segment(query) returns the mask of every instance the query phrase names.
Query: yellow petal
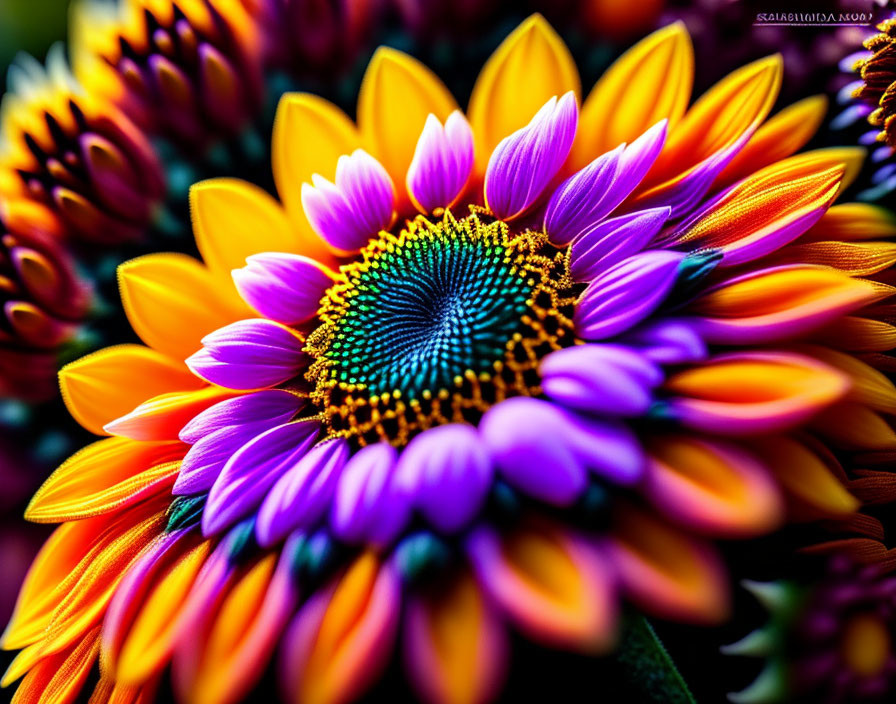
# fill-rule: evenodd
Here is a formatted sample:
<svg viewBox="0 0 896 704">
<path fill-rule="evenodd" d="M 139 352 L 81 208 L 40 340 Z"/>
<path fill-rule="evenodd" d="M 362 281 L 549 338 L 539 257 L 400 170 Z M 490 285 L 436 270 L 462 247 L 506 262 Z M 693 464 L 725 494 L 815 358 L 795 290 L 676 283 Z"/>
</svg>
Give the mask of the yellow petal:
<svg viewBox="0 0 896 704">
<path fill-rule="evenodd" d="M 865 405 L 875 410 L 896 415 L 896 385 L 884 374 L 854 356 L 825 347 L 807 345 L 797 348 L 800 352 L 813 356 L 828 365 L 841 371 L 851 379 L 851 388 L 847 399 Z"/>
<path fill-rule="evenodd" d="M 108 435 L 102 428 L 109 422 L 124 415 L 150 398 L 174 391 L 196 389 L 205 383 L 190 373 L 185 365 L 160 352 L 142 346 L 129 344 L 106 348 L 67 365 L 59 373 L 61 392 L 67 408 L 73 417 L 86 429 L 98 435 Z"/>
<path fill-rule="evenodd" d="M 716 623 L 725 618 L 729 608 L 728 587 L 723 567 L 717 555 L 707 544 L 688 537 L 671 526 L 632 506 L 625 506 L 620 509 L 614 522 L 610 548 L 625 591 L 643 610 L 661 617 L 703 623 Z"/>
<path fill-rule="evenodd" d="M 164 666 L 173 651 L 178 619 L 176 617 L 210 552 L 211 542 L 204 541 L 168 566 L 156 580 L 151 592 L 143 599 L 142 606 L 128 632 L 117 659 L 116 676 L 120 683 L 132 686 L 142 684 Z"/>
<path fill-rule="evenodd" d="M 185 359 L 201 347 L 201 338 L 213 331 L 243 317 L 250 317 L 249 309 L 228 293 L 207 268 L 191 257 L 179 254 L 162 253 L 143 256 L 120 265 L 117 271 L 123 306 L 132 327 L 142 340 L 151 347 L 178 360 Z"/>
<path fill-rule="evenodd" d="M 733 183 L 770 164 L 785 158 L 796 152 L 808 142 L 820 127 L 827 110 L 827 98 L 823 95 L 816 95 L 802 100 L 783 109 L 763 124 L 740 152 L 732 160 L 714 182 L 714 188 L 720 188 Z"/>
<path fill-rule="evenodd" d="M 282 629 L 295 604 L 295 600 L 284 598 L 284 594 L 270 592 L 277 558 L 272 552 L 252 566 L 228 592 L 213 620 L 209 632 L 203 637 L 197 664 L 186 685 L 187 692 L 186 701 L 190 704 L 233 704 L 243 700 L 245 695 L 262 675 Z"/>
<path fill-rule="evenodd" d="M 204 261 L 228 292 L 235 292 L 231 277 L 232 270 L 245 266 L 247 256 L 264 252 L 281 252 L 303 254 L 313 257 L 323 251 L 323 244 L 316 238 L 310 242 L 304 241 L 293 227 L 281 205 L 262 189 L 248 182 L 232 178 L 217 178 L 200 182 L 190 189 L 191 216 L 197 245 Z"/>
<path fill-rule="evenodd" d="M 287 93 L 280 98 L 274 123 L 272 141 L 272 168 L 278 193 L 297 235 L 296 252 L 325 263 L 332 263 L 332 257 L 324 242 L 311 227 L 304 213 L 301 201 L 301 187 L 304 182 L 310 183 L 312 175 L 316 173 L 331 181 L 335 178 L 336 164 L 339 156 L 350 153 L 361 146 L 361 138 L 353 123 L 339 108 L 323 99 L 308 93 Z"/>
<path fill-rule="evenodd" d="M 896 238 L 896 214 L 882 207 L 865 203 L 845 203 L 832 206 L 814 226 L 800 238 L 800 242 L 833 241 L 842 241 L 883 240 Z"/>
<path fill-rule="evenodd" d="M 731 145 L 748 130 L 757 127 L 768 114 L 778 94 L 783 71 L 782 59 L 778 54 L 751 63 L 731 73 L 706 92 L 689 110 L 679 124 L 670 134 L 665 147 L 645 181 L 645 187 L 677 178 L 714 153 Z"/>
<path fill-rule="evenodd" d="M 693 49 L 684 23 L 676 22 L 653 33 L 641 41 L 616 60 L 597 82 L 583 105 L 579 127 L 571 158 L 571 168 L 578 171 L 598 156 L 625 142 L 630 143 L 650 127 L 665 118 L 671 128 L 676 125 L 686 110 L 690 97 L 693 78 Z"/>
<path fill-rule="evenodd" d="M 358 124 L 366 149 L 381 162 L 396 185 L 404 184 L 407 171 L 413 157 L 417 142 L 429 114 L 434 114 L 442 123 L 457 107 L 454 98 L 433 72 L 411 56 L 387 47 L 380 47 L 373 56 L 363 79 L 358 98 Z M 406 191 L 399 187 L 399 202 L 405 204 L 409 203 Z"/>
<path fill-rule="evenodd" d="M 372 552 L 366 552 L 359 556 L 342 575 L 334 580 L 328 589 L 321 591 L 303 606 L 290 627 L 285 648 L 283 663 L 290 678 L 292 701 L 303 704 L 335 704 L 355 700 L 378 674 L 390 655 L 396 632 L 400 605 L 400 586 L 395 568 L 388 564 L 382 564 Z"/>
<path fill-rule="evenodd" d="M 68 459 L 49 477 L 35 494 L 25 512 L 25 519 L 36 522 L 59 522 L 76 520 L 106 513 L 137 502 L 173 481 L 176 475 L 179 461 L 186 452 L 187 446 L 178 442 L 145 443 L 119 438 L 109 438 L 89 445 Z"/>
<path fill-rule="evenodd" d="M 464 572 L 434 594 L 413 599 L 404 618 L 405 634 L 404 651 L 411 677 L 425 700 L 439 704 L 481 704 L 492 700 L 502 672 L 506 648 L 503 625 L 498 620 L 472 577 Z"/>
<path fill-rule="evenodd" d="M 798 517 L 810 520 L 850 514 L 859 508 L 860 502 L 848 492 L 844 484 L 818 456 L 803 444 L 786 436 L 758 438 L 751 442 L 751 447 L 773 471 L 777 480 L 795 503 Z"/>
<path fill-rule="evenodd" d="M 536 14 L 529 17 L 506 38 L 485 64 L 476 81 L 469 104 L 468 115 L 474 133 L 476 156 L 476 174 L 482 176 L 492 151 L 503 138 L 527 124 L 535 114 L 551 97 L 561 96 L 571 90 L 580 96 L 580 82 L 573 58 L 561 39 L 541 15 Z"/>
<path fill-rule="evenodd" d="M 832 147 L 803 152 L 778 163 L 778 166 L 793 170 L 795 174 L 801 170 L 805 173 L 839 167 L 844 167 L 844 174 L 840 184 L 839 194 L 853 183 L 861 170 L 865 159 L 866 153 L 862 147 Z"/>
</svg>

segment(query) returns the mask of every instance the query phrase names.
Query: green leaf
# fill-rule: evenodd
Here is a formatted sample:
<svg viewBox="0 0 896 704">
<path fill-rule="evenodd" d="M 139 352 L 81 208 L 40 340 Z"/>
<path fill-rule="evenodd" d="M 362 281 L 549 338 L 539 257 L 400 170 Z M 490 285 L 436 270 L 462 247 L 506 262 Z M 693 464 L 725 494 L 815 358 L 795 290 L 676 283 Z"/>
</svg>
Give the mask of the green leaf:
<svg viewBox="0 0 896 704">
<path fill-rule="evenodd" d="M 642 702 L 660 704 L 696 704 L 693 696 L 671 658 L 649 622 L 643 616 L 632 614 L 624 619 L 619 649 L 616 654 L 616 659 L 621 668 L 621 673 L 629 687 L 638 691 Z"/>
</svg>

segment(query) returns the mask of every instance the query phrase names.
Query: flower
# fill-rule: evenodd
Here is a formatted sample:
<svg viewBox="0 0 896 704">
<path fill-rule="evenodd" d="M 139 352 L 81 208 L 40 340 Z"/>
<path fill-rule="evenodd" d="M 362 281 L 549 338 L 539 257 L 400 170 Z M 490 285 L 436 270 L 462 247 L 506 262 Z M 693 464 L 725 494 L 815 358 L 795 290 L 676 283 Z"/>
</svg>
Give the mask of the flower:
<svg viewBox="0 0 896 704">
<path fill-rule="evenodd" d="M 761 673 L 749 687 L 728 697 L 733 702 L 754 703 L 778 701 L 817 702 L 870 702 L 885 701 L 896 683 L 896 652 L 893 640 L 896 629 L 896 577 L 883 575 L 877 567 L 858 567 L 842 554 L 830 560 L 827 571 L 809 585 L 785 581 L 765 583 L 745 582 L 744 586 L 770 611 L 771 619 L 767 625 L 724 649 L 727 654 L 766 657 L 766 663 Z"/>
<path fill-rule="evenodd" d="M 50 210 L 28 199 L 15 199 L 0 203 L 0 283 L 3 305 L 3 324 L 0 336 L 0 395 L 26 399 L 33 402 L 43 401 L 56 394 L 55 373 L 59 348 L 72 338 L 91 301 L 90 287 L 72 270 L 69 254 L 57 238 L 63 227 Z"/>
<path fill-rule="evenodd" d="M 893 157 L 896 146 L 896 122 L 893 118 L 892 97 L 896 88 L 896 73 L 889 65 L 895 52 L 893 38 L 896 34 L 896 17 L 891 17 L 876 26 L 880 33 L 863 36 L 864 50 L 851 53 L 841 61 L 841 69 L 846 72 L 859 73 L 859 77 L 847 84 L 838 94 L 838 102 L 845 106 L 831 124 L 832 128 L 838 130 L 861 125 L 858 142 L 868 146 L 876 145 L 871 154 L 873 168 L 870 187 L 862 191 L 858 197 L 863 200 L 881 201 L 896 188 L 896 161 Z"/>
<path fill-rule="evenodd" d="M 857 507 L 828 462 L 827 447 L 893 447 L 890 435 L 865 433 L 848 420 L 889 413 L 896 388 L 853 352 L 892 342 L 882 303 L 894 290 L 881 280 L 894 262 L 887 243 L 855 240 L 853 222 L 864 216 L 872 239 L 888 216 L 872 206 L 831 205 L 861 163 L 857 150 L 833 149 L 793 155 L 812 134 L 802 118 L 824 108 L 815 100 L 767 119 L 783 70 L 776 56 L 746 66 L 721 81 L 688 109 L 693 59 L 687 34 L 676 24 L 649 36 L 616 61 L 580 106 L 578 73 L 563 43 L 536 15 L 507 37 L 481 72 L 466 117 L 434 74 L 406 54 L 387 48 L 375 53 L 360 90 L 357 127 L 333 105 L 306 93 L 283 97 L 273 132 L 273 172 L 283 206 L 257 186 L 227 178 L 200 183 L 190 192 L 195 233 L 204 264 L 183 255 L 147 255 L 119 268 L 123 307 L 146 346 L 120 345 L 87 356 L 63 369 L 60 384 L 73 417 L 102 438 L 65 462 L 34 496 L 26 517 L 61 524 L 36 560 L 4 638 L 4 647 L 20 650 L 3 683 L 23 677 L 19 694 L 78 690 L 99 662 L 98 698 L 150 695 L 172 662 L 172 686 L 184 701 L 234 702 L 250 692 L 274 658 L 285 699 L 337 703 L 358 697 L 388 662 L 401 631 L 406 671 L 422 697 L 435 702 L 485 702 L 499 690 L 510 626 L 541 643 L 599 654 L 613 648 L 621 596 L 652 615 L 695 623 L 716 623 L 729 611 L 726 578 L 713 538 L 749 537 L 775 529 L 785 518 L 787 502 L 810 517 L 849 516 Z"/>
<path fill-rule="evenodd" d="M 70 73 L 60 45 L 56 45 L 48 55 L 46 70 L 30 56 L 20 55 L 10 70 L 9 91 L 3 97 L 0 119 L 4 136 L 0 157 L 0 180 L 4 197 L 29 198 L 55 211 L 68 231 L 81 238 L 98 243 L 118 242 L 136 239 L 141 235 L 152 210 L 163 194 L 163 178 L 160 165 L 146 137 L 122 112 L 83 90 Z"/>
</svg>

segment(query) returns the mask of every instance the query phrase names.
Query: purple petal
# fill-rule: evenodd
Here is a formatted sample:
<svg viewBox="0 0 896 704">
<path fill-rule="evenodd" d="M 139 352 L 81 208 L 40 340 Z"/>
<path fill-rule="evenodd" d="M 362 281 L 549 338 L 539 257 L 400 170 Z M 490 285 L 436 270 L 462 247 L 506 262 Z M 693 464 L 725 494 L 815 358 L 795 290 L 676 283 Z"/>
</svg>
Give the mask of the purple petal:
<svg viewBox="0 0 896 704">
<path fill-rule="evenodd" d="M 663 373 L 657 366 L 635 351 L 614 345 L 589 345 L 585 344 L 560 350 L 545 357 L 539 368 L 542 379 L 542 389 L 546 396 L 568 408 L 585 412 L 618 416 L 639 416 L 647 412 L 653 400 L 652 389 L 663 381 Z"/>
<path fill-rule="evenodd" d="M 463 191 L 469 179 L 474 159 L 473 135 L 467 120 L 460 111 L 454 111 L 446 120 L 444 128 L 434 114 L 429 115 L 417 144 L 414 156 L 409 168 L 406 179 L 407 190 L 417 206 L 425 214 L 439 208 L 446 208 L 453 204 Z"/>
<path fill-rule="evenodd" d="M 348 461 L 340 476 L 330 517 L 330 525 L 336 537 L 347 542 L 360 542 L 365 540 L 382 545 L 391 542 L 398 534 L 410 518 L 411 508 L 411 495 L 395 482 L 394 470 L 398 457 L 395 448 L 387 443 L 377 443 L 363 448 Z"/>
<path fill-rule="evenodd" d="M 361 149 L 357 149 L 349 156 L 341 156 L 337 162 L 335 184 L 317 174 L 312 175 L 312 185 L 306 183 L 302 185 L 301 197 L 304 210 L 313 228 L 333 249 L 342 254 L 350 254 L 359 251 L 377 233 L 390 227 L 395 217 L 395 195 L 392 181 L 385 169 L 378 161 Z"/>
<path fill-rule="evenodd" d="M 708 354 L 707 346 L 694 327 L 683 320 L 667 319 L 646 324 L 629 332 L 619 340 L 620 343 L 638 349 L 645 358 L 662 365 L 675 365 L 704 360 Z"/>
<path fill-rule="evenodd" d="M 624 144 L 596 159 L 589 165 L 565 181 L 552 196 L 547 207 L 544 220 L 544 227 L 551 241 L 556 245 L 566 245 L 580 235 L 593 227 L 614 210 L 634 189 L 641 181 L 660 153 L 666 137 L 667 121 L 663 120 L 647 131 L 626 149 Z"/>
<path fill-rule="evenodd" d="M 414 438 L 402 452 L 395 471 L 396 479 L 413 497 L 413 504 L 434 527 L 445 533 L 455 532 L 469 522 L 482 506 L 491 483 L 492 467 L 478 434 L 472 426 L 460 424 L 448 424 L 429 429 Z"/>
<path fill-rule="evenodd" d="M 322 297 L 333 282 L 332 273 L 323 265 L 312 259 L 299 255 L 283 253 L 264 253 L 249 256 L 245 267 L 232 271 L 234 282 L 242 298 L 257 312 L 264 317 L 288 325 L 296 325 L 312 318 L 316 315 Z"/>
<path fill-rule="evenodd" d="M 317 522 L 329 506 L 341 471 L 350 455 L 350 447 L 344 438 L 334 438 L 317 444 L 276 482 L 264 500 L 258 514 L 256 525 L 256 534 L 261 547 L 270 547 L 298 528 L 307 529 Z"/>
<path fill-rule="evenodd" d="M 635 436 L 622 424 L 584 418 L 545 401 L 526 397 L 514 397 L 496 405 L 483 416 L 479 428 L 484 443 L 497 469 L 512 485 L 541 500 L 556 505 L 566 505 L 574 501 L 585 488 L 589 469 L 620 483 L 635 481 L 643 472 L 644 458 Z"/>
<path fill-rule="evenodd" d="M 491 155 L 485 175 L 485 199 L 488 207 L 499 219 L 508 220 L 519 216 L 537 200 L 565 162 L 576 133 L 578 116 L 578 107 L 574 93 L 568 92 L 558 100 L 555 95 L 538 111 L 529 124 L 502 140 Z"/>
<path fill-rule="evenodd" d="M 194 444 L 207 435 L 229 426 L 239 426 L 260 422 L 268 422 L 270 427 L 284 423 L 291 419 L 304 404 L 305 400 L 288 391 L 272 389 L 252 393 L 220 402 L 199 413 L 180 431 L 179 438 L 185 443 Z"/>
<path fill-rule="evenodd" d="M 685 257 L 685 253 L 663 250 L 651 250 L 633 256 L 617 264 L 594 280 L 586 289 L 576 307 L 574 318 L 577 333 L 582 339 L 597 340 L 609 338 L 627 330 L 648 316 L 660 305 L 670 292 L 678 277 L 679 266 Z"/>
<path fill-rule="evenodd" d="M 187 365 L 196 375 L 209 382 L 227 388 L 241 390 L 259 389 L 277 385 L 295 377 L 305 364 L 306 358 L 302 350 L 304 342 L 295 332 L 279 324 L 263 319 L 238 321 L 219 329 L 202 339 L 204 348 L 186 360 Z"/>
<path fill-rule="evenodd" d="M 320 428 L 316 421 L 298 421 L 284 424 L 271 429 L 246 444 L 230 458 L 210 490 L 202 519 L 202 529 L 205 536 L 213 535 L 241 519 L 259 505 L 275 482 L 305 454 L 316 438 Z"/>
<path fill-rule="evenodd" d="M 668 206 L 672 209 L 672 219 L 684 218 L 699 205 L 716 178 L 740 151 L 754 134 L 755 128 L 746 131 L 733 143 L 726 148 L 721 149 L 699 163 L 683 176 L 677 177 L 671 185 L 664 186 L 653 196 L 650 191 L 637 201 L 637 207 L 641 209 Z"/>
<path fill-rule="evenodd" d="M 671 207 L 661 207 L 638 211 L 601 222 L 585 232 L 574 241 L 570 249 L 570 270 L 575 282 L 589 282 L 617 262 L 640 251 L 655 237 L 671 214 Z"/>
<path fill-rule="evenodd" d="M 191 447 L 182 461 L 177 479 L 172 489 L 173 495 L 189 495 L 207 491 L 212 487 L 229 459 L 242 447 L 259 435 L 271 428 L 271 424 L 263 423 L 251 423 L 238 426 L 224 427 L 203 437 Z"/>
</svg>

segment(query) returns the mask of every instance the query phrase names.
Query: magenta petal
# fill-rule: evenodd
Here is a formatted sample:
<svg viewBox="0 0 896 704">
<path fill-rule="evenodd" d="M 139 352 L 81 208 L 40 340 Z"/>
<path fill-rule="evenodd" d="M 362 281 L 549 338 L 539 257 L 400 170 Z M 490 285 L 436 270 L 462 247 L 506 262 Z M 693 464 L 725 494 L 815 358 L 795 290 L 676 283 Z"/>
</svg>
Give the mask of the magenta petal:
<svg viewBox="0 0 896 704">
<path fill-rule="evenodd" d="M 634 189 L 641 181 L 660 153 L 666 136 L 667 121 L 663 120 L 646 132 L 627 148 L 623 145 L 599 157 L 586 167 L 565 181 L 556 191 L 549 201 L 544 218 L 544 228 L 554 245 L 565 245 L 597 224 L 613 211 Z"/>
<path fill-rule="evenodd" d="M 576 282 L 589 282 L 617 262 L 642 250 L 659 232 L 671 213 L 671 207 L 661 207 L 638 211 L 603 221 L 586 231 L 574 241 L 570 249 L 570 272 Z"/>
<path fill-rule="evenodd" d="M 552 353 L 541 362 L 539 369 L 542 379 L 542 389 L 546 396 L 570 409 L 596 414 L 620 416 L 639 416 L 647 412 L 653 400 L 652 389 L 662 382 L 663 374 L 660 368 L 633 350 L 613 345 L 586 345 L 572 346 Z"/>
<path fill-rule="evenodd" d="M 353 543 L 367 541 L 382 545 L 391 542 L 399 533 L 410 518 L 411 510 L 411 495 L 396 483 L 394 470 L 398 457 L 396 449 L 387 443 L 377 443 L 363 448 L 348 461 L 340 476 L 330 516 L 330 525 L 336 538 Z"/>
<path fill-rule="evenodd" d="M 188 358 L 186 363 L 194 374 L 209 382 L 227 388 L 239 390 L 261 389 L 282 383 L 296 376 L 305 364 L 306 358 L 302 350 L 304 342 L 296 333 L 288 328 L 268 320 L 256 319 L 235 322 L 217 330 L 202 339 L 203 349 Z"/>
<path fill-rule="evenodd" d="M 485 174 L 485 198 L 488 208 L 500 219 L 509 220 L 518 216 L 535 203 L 565 162 L 576 134 L 578 115 L 578 107 L 574 93 L 568 92 L 558 100 L 555 95 L 538 111 L 529 124 L 502 140 L 491 155 Z"/>
<path fill-rule="evenodd" d="M 309 528 L 323 515 L 329 506 L 341 471 L 350 454 L 350 447 L 344 438 L 335 438 L 317 444 L 276 482 L 266 496 L 258 513 L 256 524 L 256 536 L 261 547 L 270 547 L 294 530 Z"/>
<path fill-rule="evenodd" d="M 184 443 L 194 444 L 204 437 L 223 428 L 261 422 L 269 422 L 269 427 L 287 422 L 294 416 L 305 403 L 304 399 L 284 390 L 270 389 L 245 395 L 219 402 L 198 414 L 180 431 L 179 437 Z"/>
<path fill-rule="evenodd" d="M 335 184 L 317 174 L 312 175 L 313 185 L 303 184 L 301 194 L 304 211 L 315 231 L 336 251 L 343 254 L 355 253 L 380 231 L 388 228 L 394 220 L 395 196 L 392 180 L 379 162 L 361 149 L 357 149 L 349 156 L 341 156 L 337 163 Z"/>
<path fill-rule="evenodd" d="M 652 250 L 629 257 L 611 268 L 597 278 L 588 286 L 577 304 L 574 316 L 577 335 L 586 340 L 600 340 L 615 336 L 634 326 L 655 311 L 669 294 L 678 277 L 679 266 L 686 255 L 679 252 L 660 250 Z"/>
<path fill-rule="evenodd" d="M 629 483 L 638 479 L 644 471 L 644 455 L 634 434 L 623 424 L 583 417 L 545 401 L 526 397 L 515 397 L 497 404 L 483 416 L 478 429 L 496 468 L 509 483 L 540 500 L 557 505 L 566 505 L 574 501 L 586 487 L 588 469 L 619 483 Z"/>
<path fill-rule="evenodd" d="M 413 504 L 434 527 L 445 533 L 455 532 L 469 522 L 482 506 L 491 483 L 492 473 L 491 462 L 474 427 L 461 424 L 448 424 L 429 429 L 414 438 L 402 452 L 395 472 L 396 480 L 404 486 L 413 497 Z"/>
<path fill-rule="evenodd" d="M 699 361 L 707 358 L 708 352 L 706 344 L 696 330 L 696 326 L 682 320 L 668 319 L 646 324 L 629 332 L 619 340 L 620 343 L 638 349 L 645 358 L 662 365 L 675 365 Z"/>
<path fill-rule="evenodd" d="M 259 505 L 278 478 L 297 463 L 305 454 L 316 438 L 320 428 L 316 421 L 297 421 L 275 427 L 258 436 L 238 450 L 226 464 L 209 492 L 202 519 L 203 534 L 207 536 L 217 533 L 239 520 Z"/>
<path fill-rule="evenodd" d="M 332 274 L 327 268 L 314 260 L 300 255 L 281 253 L 264 253 L 249 256 L 245 267 L 232 271 L 233 280 L 240 295 L 255 311 L 264 317 L 288 325 L 296 325 L 310 319 L 316 315 L 321 300 L 327 288 L 333 283 Z"/>
<path fill-rule="evenodd" d="M 474 158 L 473 135 L 467 120 L 460 111 L 455 111 L 447 118 L 444 128 L 435 115 L 429 114 L 417 144 L 414 156 L 407 174 L 406 183 L 408 192 L 420 210 L 426 214 L 438 208 L 448 208 L 463 191 L 471 174 Z"/>
</svg>

